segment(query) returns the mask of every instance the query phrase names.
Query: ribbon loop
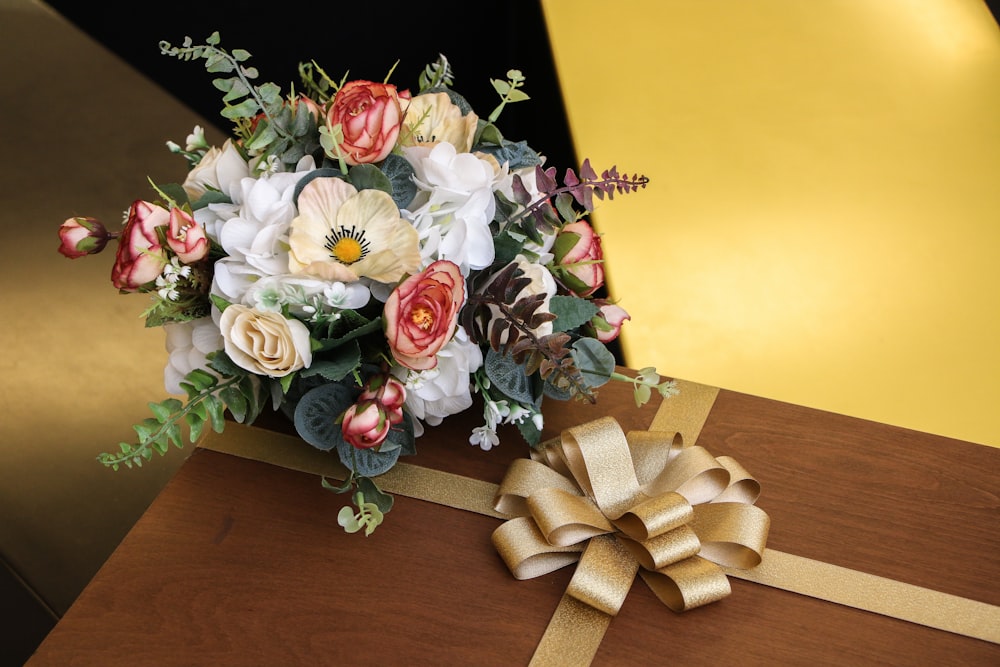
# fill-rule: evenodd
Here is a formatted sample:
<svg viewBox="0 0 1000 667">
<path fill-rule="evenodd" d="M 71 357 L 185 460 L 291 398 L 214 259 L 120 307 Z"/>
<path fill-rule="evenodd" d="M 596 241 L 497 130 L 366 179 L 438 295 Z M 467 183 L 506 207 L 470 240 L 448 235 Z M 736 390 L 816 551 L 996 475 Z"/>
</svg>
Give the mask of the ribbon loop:
<svg viewBox="0 0 1000 667">
<path fill-rule="evenodd" d="M 528 508 L 544 538 L 550 543 L 557 546 L 565 546 L 586 540 L 597 535 L 612 532 L 614 527 L 595 504 L 588 498 L 555 488 L 545 488 L 538 491 L 526 500 Z"/>
<path fill-rule="evenodd" d="M 683 496 L 675 492 L 668 492 L 648 499 L 636 505 L 614 522 L 619 529 L 633 540 L 642 541 L 658 536 L 691 521 L 694 515 L 692 506 Z"/>
<path fill-rule="evenodd" d="M 585 545 L 574 545 L 567 547 L 556 547 L 548 543 L 530 518 L 516 517 L 501 524 L 492 535 L 493 544 L 515 578 L 522 580 L 544 575 L 577 561 Z"/>
<path fill-rule="evenodd" d="M 731 587 L 725 573 L 718 565 L 700 557 L 692 557 L 655 571 L 640 570 L 640 575 L 657 597 L 673 611 L 680 612 L 721 600 L 731 593 Z"/>
</svg>

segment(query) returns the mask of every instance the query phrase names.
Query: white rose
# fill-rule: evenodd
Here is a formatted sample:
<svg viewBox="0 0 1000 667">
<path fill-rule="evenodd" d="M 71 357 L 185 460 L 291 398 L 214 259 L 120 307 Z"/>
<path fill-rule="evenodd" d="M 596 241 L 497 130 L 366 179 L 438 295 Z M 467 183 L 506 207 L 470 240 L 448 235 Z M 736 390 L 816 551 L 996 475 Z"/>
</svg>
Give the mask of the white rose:
<svg viewBox="0 0 1000 667">
<path fill-rule="evenodd" d="M 210 148 L 195 167 L 188 174 L 182 186 L 192 202 L 198 199 L 209 189 L 217 190 L 229 195 L 239 187 L 239 181 L 250 174 L 248 163 L 244 159 L 230 139 L 224 143 L 223 148 L 214 147 Z"/>
<path fill-rule="evenodd" d="M 246 370 L 271 377 L 281 377 L 311 364 L 312 358 L 309 329 L 300 321 L 287 319 L 279 313 L 258 311 L 238 304 L 227 306 L 221 315 L 219 322 L 224 342 L 225 351 L 232 361 Z"/>
</svg>

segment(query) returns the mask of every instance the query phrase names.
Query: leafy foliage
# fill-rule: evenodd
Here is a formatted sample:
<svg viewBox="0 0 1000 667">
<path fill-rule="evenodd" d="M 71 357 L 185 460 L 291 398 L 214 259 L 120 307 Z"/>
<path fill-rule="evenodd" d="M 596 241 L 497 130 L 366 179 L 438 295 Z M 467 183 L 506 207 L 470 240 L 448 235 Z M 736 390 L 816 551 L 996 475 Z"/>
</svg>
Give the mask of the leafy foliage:
<svg viewBox="0 0 1000 667">
<path fill-rule="evenodd" d="M 154 452 L 165 456 L 171 444 L 182 449 L 184 442 L 182 426 L 187 425 L 189 442 L 196 442 L 201 436 L 207 424 L 217 433 L 223 432 L 225 420 L 224 413 L 227 408 L 238 422 L 252 422 L 259 414 L 264 404 L 260 391 L 260 383 L 251 375 L 242 370 L 222 379 L 204 370 L 196 369 L 186 375 L 181 385 L 188 399 L 184 402 L 173 397 L 157 403 L 150 401 L 149 406 L 153 415 L 133 427 L 137 435 L 137 443 L 121 442 L 117 453 L 101 453 L 97 458 L 100 463 L 115 470 L 122 465 L 141 467 L 144 461 L 150 461 Z M 236 367 L 220 353 L 213 360 L 213 367 L 221 372 L 230 371 Z"/>
<path fill-rule="evenodd" d="M 202 59 L 208 73 L 221 75 L 212 80 L 213 85 L 224 94 L 222 116 L 234 122 L 236 135 L 249 155 L 274 155 L 285 165 L 293 165 L 305 155 L 319 149 L 316 121 L 307 105 L 298 103 L 296 97 L 283 98 L 280 87 L 270 82 L 257 86 L 252 82 L 260 76 L 256 68 L 244 64 L 252 57 L 248 51 L 239 48 L 229 52 L 220 46 L 221 38 L 217 30 L 207 38 L 205 44 L 195 45 L 190 37 L 186 37 L 179 47 L 162 40 L 159 45 L 161 53 L 187 61 Z M 301 68 L 301 72 L 311 74 L 312 68 Z M 314 85 L 315 89 L 324 90 L 323 85 Z M 329 86 L 324 74 L 324 83 Z"/>
</svg>

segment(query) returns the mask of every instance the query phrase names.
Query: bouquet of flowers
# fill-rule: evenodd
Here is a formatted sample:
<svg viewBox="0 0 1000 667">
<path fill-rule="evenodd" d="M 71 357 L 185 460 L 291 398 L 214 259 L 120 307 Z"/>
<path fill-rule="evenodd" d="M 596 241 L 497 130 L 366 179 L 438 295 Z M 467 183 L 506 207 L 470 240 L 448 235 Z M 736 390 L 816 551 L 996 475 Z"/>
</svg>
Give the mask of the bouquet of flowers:
<svg viewBox="0 0 1000 667">
<path fill-rule="evenodd" d="M 110 281 L 120 292 L 149 294 L 145 325 L 164 327 L 167 343 L 166 390 L 176 396 L 150 405 L 152 416 L 135 426 L 137 439 L 97 458 L 109 468 L 140 466 L 157 453 L 199 438 L 207 425 L 221 432 L 226 415 L 248 424 L 270 406 L 291 418 L 300 437 L 314 447 L 335 452 L 351 474 L 342 484 L 322 483 L 353 498 L 338 518 L 347 531 L 374 530 L 393 501 L 374 481 L 403 455 L 412 455 L 423 428 L 474 406 L 473 393 L 481 394 L 484 421 L 468 438 L 485 451 L 498 444 L 497 426 L 514 423 L 530 446 L 540 442 L 543 398 L 596 400 L 596 388 L 610 380 L 633 382 L 639 406 L 656 390 L 667 397 L 677 390 L 648 367 L 633 378 L 618 373 L 607 346 L 630 316 L 612 301 L 593 296 L 604 284 L 602 241 L 585 218 L 599 200 L 645 187 L 649 179 L 608 170 L 596 174 L 587 161 L 561 178 L 528 144 L 505 139 L 495 124 L 506 105 L 528 99 L 521 71 L 509 70 L 506 80 L 490 80 L 501 100 L 489 116 L 482 119 L 453 87 L 452 67 L 443 56 L 423 69 L 415 92 L 388 83 L 332 78 L 315 63 L 301 63 L 299 92 L 284 94 L 275 83 L 258 84 L 246 50 L 223 50 L 216 32 L 201 45 L 160 43 L 161 53 L 185 60 L 202 60 L 223 95 L 223 116 L 233 122 L 233 135 L 221 146 L 210 146 L 197 126 L 183 147 L 168 141 L 168 148 L 188 160 L 189 172 L 181 184 L 151 183 L 152 195 L 132 203 L 119 233 L 90 217 L 71 217 L 59 228 L 60 252 L 71 259 L 101 252 L 112 239 L 118 244 Z"/>
</svg>

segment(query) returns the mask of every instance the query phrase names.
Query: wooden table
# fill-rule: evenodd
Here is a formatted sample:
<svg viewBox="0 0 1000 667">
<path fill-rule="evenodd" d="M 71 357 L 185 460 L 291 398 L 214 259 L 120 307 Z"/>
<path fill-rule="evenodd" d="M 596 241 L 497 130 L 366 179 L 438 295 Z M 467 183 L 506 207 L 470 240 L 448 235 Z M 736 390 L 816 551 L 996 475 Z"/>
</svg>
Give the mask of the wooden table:
<svg viewBox="0 0 1000 667">
<path fill-rule="evenodd" d="M 372 537 L 342 533 L 335 517 L 345 498 L 322 489 L 317 476 L 227 454 L 197 448 L 35 654 L 28 665 L 282 665 L 301 664 L 404 665 L 527 665 L 572 573 L 572 566 L 537 579 L 515 581 L 490 544 L 498 519 L 402 496 Z M 714 454 L 733 456 L 759 480 L 764 490 L 758 504 L 772 518 L 768 548 L 999 606 L 1000 602 L 1000 450 L 721 390 L 697 441 Z M 661 605 L 642 582 L 637 581 L 604 638 L 593 664 L 774 665 L 1000 665 L 998 644 L 734 578 L 732 595 L 717 603 L 678 614 Z M 418 440 L 417 464 L 497 483 L 513 458 L 527 455 L 516 431 L 505 432 L 500 447 L 486 453 L 466 443 L 475 413 L 450 419 Z M 603 389 L 597 404 L 547 402 L 546 434 L 606 415 L 614 415 L 625 430 L 648 428 L 659 399 L 636 410 L 628 386 L 614 382 Z M 270 436 L 261 429 L 288 430 L 279 419 L 248 429 L 255 437 Z M 245 427 L 233 425 L 222 438 L 246 437 Z"/>
</svg>

